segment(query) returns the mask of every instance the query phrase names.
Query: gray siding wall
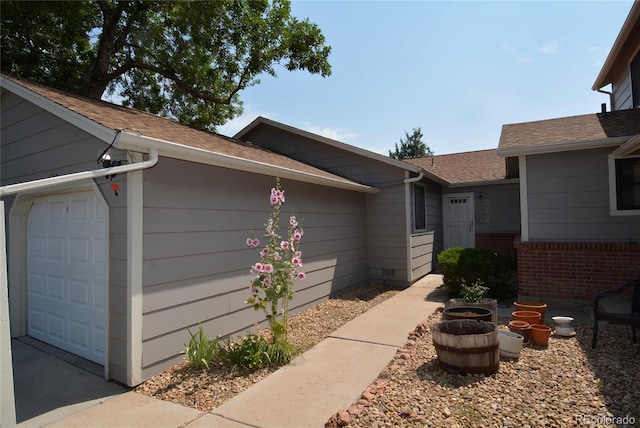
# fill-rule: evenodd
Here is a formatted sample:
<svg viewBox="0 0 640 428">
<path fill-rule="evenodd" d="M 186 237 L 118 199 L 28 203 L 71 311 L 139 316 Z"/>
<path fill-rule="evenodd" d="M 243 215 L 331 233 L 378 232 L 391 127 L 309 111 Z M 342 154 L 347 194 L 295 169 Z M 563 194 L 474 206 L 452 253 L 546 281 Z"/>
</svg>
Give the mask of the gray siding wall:
<svg viewBox="0 0 640 428">
<path fill-rule="evenodd" d="M 519 183 L 488 185 L 448 188 L 443 191 L 444 194 L 459 193 L 473 193 L 474 197 L 475 223 L 476 233 L 481 234 L 508 233 L 520 233 L 520 218 Z"/>
<path fill-rule="evenodd" d="M 254 324 L 264 322 L 263 312 L 254 310 L 243 302 L 249 297 L 250 268 L 258 259 L 256 252 L 246 247 L 245 240 L 252 232 L 263 242 L 264 225 L 271 210 L 268 199 L 270 189 L 275 186 L 275 178 L 165 158 L 161 158 L 155 167 L 144 172 L 143 305 L 143 379 L 182 360 L 180 353 L 188 339 L 187 328 L 196 329 L 199 322 L 209 336 L 238 336 L 254 330 Z M 308 308 L 347 288 L 364 284 L 367 279 L 365 209 L 365 194 L 284 180 L 286 202 L 282 209 L 281 224 L 286 227 L 291 213 L 304 220 L 304 236 L 302 241 L 304 281 L 296 283 L 296 294 L 290 305 L 293 313 Z"/>
<path fill-rule="evenodd" d="M 607 156 L 611 149 L 586 150 L 531 156 L 527 156 L 529 235 L 531 241 L 611 242 L 640 242 L 640 216 L 613 216 L 609 214 L 608 160 Z"/>
<path fill-rule="evenodd" d="M 368 269 L 370 280 L 407 285 L 414 277 L 409 269 L 410 245 L 407 225 L 405 191 L 412 191 L 411 187 L 404 184 L 405 170 L 319 142 L 269 127 L 260 127 L 252 132 L 246 139 L 261 146 L 363 184 L 381 188 L 381 193 L 366 196 L 367 227 Z M 428 231 L 434 231 L 432 225 L 440 227 L 434 237 L 435 247 L 441 244 L 441 203 L 439 199 L 439 186 L 425 182 L 428 187 Z"/>
<path fill-rule="evenodd" d="M 105 143 L 36 106 L 7 91 L 3 91 L 1 101 L 2 130 L 0 137 L 0 182 L 4 185 L 100 168 L 96 162 L 99 152 L 107 147 Z M 112 378 L 125 382 L 126 378 L 126 277 L 126 176 L 119 176 L 114 180 L 123 188 L 119 197 L 115 196 L 106 179 L 97 179 L 96 183 L 109 206 L 110 254 L 111 252 L 109 284 L 110 320 L 109 359 Z M 14 197 L 5 199 L 5 213 L 9 215 Z M 26 283 L 18 286 L 26 287 Z M 47 194 L 44 189 L 42 195 Z"/>
<path fill-rule="evenodd" d="M 621 110 L 633 108 L 632 92 L 631 77 L 629 68 L 628 67 L 620 73 L 620 77 L 615 80 L 612 84 L 613 102 L 612 110 Z"/>
</svg>

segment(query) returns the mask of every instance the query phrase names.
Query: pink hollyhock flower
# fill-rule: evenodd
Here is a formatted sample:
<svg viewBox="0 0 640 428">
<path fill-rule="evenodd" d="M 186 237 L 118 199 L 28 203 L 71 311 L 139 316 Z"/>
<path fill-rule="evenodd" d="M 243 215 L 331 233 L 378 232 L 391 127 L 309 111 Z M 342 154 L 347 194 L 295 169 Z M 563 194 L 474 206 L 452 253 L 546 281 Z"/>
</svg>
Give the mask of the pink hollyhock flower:
<svg viewBox="0 0 640 428">
<path fill-rule="evenodd" d="M 270 286 L 272 282 L 270 278 L 265 278 L 262 282 L 263 285 L 268 287 L 269 286 Z"/>
<path fill-rule="evenodd" d="M 252 241 L 252 245 L 255 249 L 256 248 L 259 246 L 260 242 L 258 239 L 253 239 Z"/>
<path fill-rule="evenodd" d="M 264 267 L 261 263 L 257 262 L 253 267 L 253 270 L 257 272 L 262 272 L 264 271 Z"/>
<path fill-rule="evenodd" d="M 273 265 L 271 264 L 265 264 L 263 267 L 263 271 L 266 273 L 272 273 L 273 271 Z"/>
<path fill-rule="evenodd" d="M 297 227 L 298 225 L 298 223 L 295 216 L 291 216 L 290 219 L 290 225 L 293 227 Z"/>
<path fill-rule="evenodd" d="M 306 274 L 302 272 L 299 272 L 297 276 L 298 279 L 300 280 L 304 280 L 306 276 Z"/>
<path fill-rule="evenodd" d="M 294 231 L 293 237 L 296 241 L 300 241 L 302 237 L 302 233 L 300 231 L 296 231 L 295 233 Z"/>
<path fill-rule="evenodd" d="M 264 257 L 265 255 L 269 254 L 269 250 L 266 246 L 261 252 L 261 253 Z"/>
<path fill-rule="evenodd" d="M 301 261 L 298 257 L 294 257 L 292 260 L 292 263 L 297 266 L 302 266 L 302 262 Z"/>
<path fill-rule="evenodd" d="M 289 243 L 286 241 L 282 241 L 280 245 L 281 248 L 285 250 L 289 248 Z"/>
<path fill-rule="evenodd" d="M 250 247 L 252 246 L 252 244 L 253 240 L 251 238 L 247 238 L 246 241 L 246 245 Z"/>
</svg>

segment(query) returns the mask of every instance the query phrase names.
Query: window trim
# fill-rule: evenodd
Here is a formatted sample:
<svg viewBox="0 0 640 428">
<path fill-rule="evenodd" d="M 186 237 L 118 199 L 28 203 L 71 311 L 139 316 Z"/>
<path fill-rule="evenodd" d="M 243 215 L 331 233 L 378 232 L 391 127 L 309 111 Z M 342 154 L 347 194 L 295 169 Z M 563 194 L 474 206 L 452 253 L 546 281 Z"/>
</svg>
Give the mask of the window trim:
<svg viewBox="0 0 640 428">
<path fill-rule="evenodd" d="M 633 108 L 640 108 L 640 50 L 638 50 L 632 58 L 629 63 L 629 76 L 631 87 L 631 100 Z"/>
<path fill-rule="evenodd" d="M 428 230 L 427 213 L 427 189 L 425 185 L 421 183 L 413 183 L 412 192 L 412 218 L 413 222 L 412 226 L 414 232 L 422 232 Z M 423 194 L 424 198 L 423 210 L 424 218 L 423 217 L 424 224 L 424 228 L 418 228 L 417 221 L 418 216 L 416 198 L 416 189 L 418 188 L 422 189 Z"/>
<path fill-rule="evenodd" d="M 640 158 L 640 155 L 632 156 L 617 156 L 613 154 L 609 154 L 608 158 L 609 180 L 609 194 L 610 216 L 623 216 L 640 215 L 640 209 L 636 209 L 622 210 L 618 208 L 617 199 L 616 160 L 634 158 Z"/>
</svg>

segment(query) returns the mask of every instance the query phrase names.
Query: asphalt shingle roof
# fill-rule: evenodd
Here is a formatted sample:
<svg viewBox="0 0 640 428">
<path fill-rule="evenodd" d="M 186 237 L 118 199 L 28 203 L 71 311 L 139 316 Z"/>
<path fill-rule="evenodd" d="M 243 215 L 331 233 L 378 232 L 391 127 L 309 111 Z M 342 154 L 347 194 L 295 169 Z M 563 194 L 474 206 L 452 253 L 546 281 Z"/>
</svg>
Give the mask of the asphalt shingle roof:
<svg viewBox="0 0 640 428">
<path fill-rule="evenodd" d="M 640 134 L 640 109 L 629 109 L 596 114 L 591 114 L 512 124 L 503 125 L 498 150 L 515 150 L 535 147 L 544 149 L 545 145 L 549 147 L 561 144 L 574 144 L 603 140 L 616 137 L 625 137 Z"/>
<path fill-rule="evenodd" d="M 407 162 L 419 166 L 428 171 L 452 184 L 490 181 L 504 179 L 506 176 L 506 170 L 505 159 L 497 155 L 497 149 L 484 150 L 451 154 L 425 157 L 405 160 Z"/>
<path fill-rule="evenodd" d="M 113 130 L 124 130 L 171 143 L 244 159 L 259 162 L 300 172 L 340 181 L 351 184 L 360 184 L 307 164 L 270 151 L 247 142 L 238 141 L 221 135 L 200 130 L 181 124 L 173 120 L 157 116 L 152 114 L 75 94 L 3 74 L 2 77 L 20 85 L 52 101 L 93 121 Z"/>
</svg>

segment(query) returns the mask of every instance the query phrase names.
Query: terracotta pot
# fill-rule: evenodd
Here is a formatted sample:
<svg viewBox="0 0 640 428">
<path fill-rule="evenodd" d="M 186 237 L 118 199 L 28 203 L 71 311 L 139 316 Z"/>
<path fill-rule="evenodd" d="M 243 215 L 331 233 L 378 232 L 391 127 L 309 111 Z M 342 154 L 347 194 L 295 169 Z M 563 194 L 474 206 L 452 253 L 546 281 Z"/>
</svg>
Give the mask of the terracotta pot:
<svg viewBox="0 0 640 428">
<path fill-rule="evenodd" d="M 541 324 L 542 322 L 541 314 L 539 312 L 531 311 L 515 311 L 511 313 L 514 320 L 519 320 L 528 322 L 530 324 Z"/>
<path fill-rule="evenodd" d="M 533 324 L 529 327 L 531 327 L 531 337 L 533 344 L 545 346 L 548 345 L 548 340 L 551 334 L 551 328 L 547 326 L 539 324 Z"/>
<path fill-rule="evenodd" d="M 443 312 L 443 319 L 448 321 L 453 320 L 468 319 L 480 321 L 486 321 L 491 322 L 492 318 L 493 311 L 489 309 L 480 307 L 470 306 L 459 306 L 447 308 Z"/>
<path fill-rule="evenodd" d="M 509 322 L 508 327 L 511 332 L 522 335 L 526 343 L 530 340 L 530 325 L 528 322 L 520 320 L 513 320 Z"/>
<path fill-rule="evenodd" d="M 516 311 L 534 311 L 540 313 L 541 317 L 541 323 L 543 323 L 545 319 L 545 315 L 547 306 L 547 304 L 536 302 L 523 302 L 517 301 L 513 303 Z"/>
</svg>

